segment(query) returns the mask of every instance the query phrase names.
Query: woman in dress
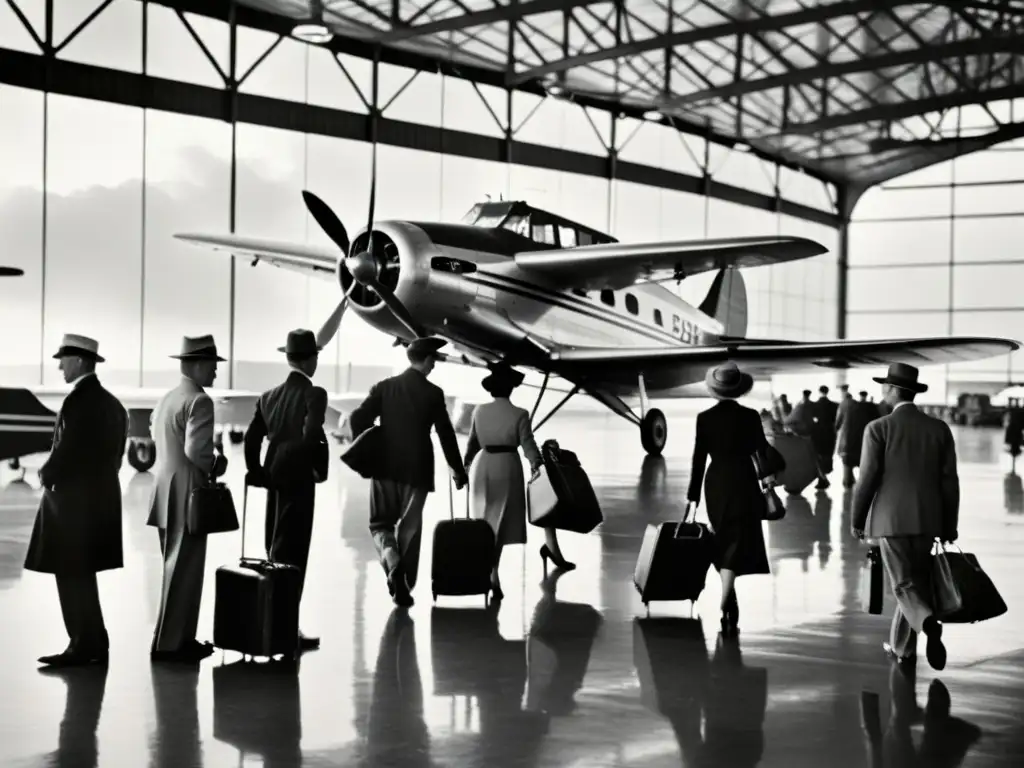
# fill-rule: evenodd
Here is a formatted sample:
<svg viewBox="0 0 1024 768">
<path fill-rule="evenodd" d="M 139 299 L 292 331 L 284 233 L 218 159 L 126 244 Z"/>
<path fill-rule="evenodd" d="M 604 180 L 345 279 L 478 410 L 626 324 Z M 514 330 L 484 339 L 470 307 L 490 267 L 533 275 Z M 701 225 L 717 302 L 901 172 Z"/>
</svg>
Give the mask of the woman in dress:
<svg viewBox="0 0 1024 768">
<path fill-rule="evenodd" d="M 487 520 L 494 530 L 496 538 L 495 560 L 491 577 L 493 599 L 500 600 L 503 596 L 499 580 L 499 564 L 502 548 L 508 544 L 526 544 L 526 493 L 523 472 L 518 450 L 521 446 L 535 476 L 542 466 L 542 458 L 533 436 L 528 411 L 512 404 L 509 399 L 512 391 L 524 381 L 524 375 L 503 363 L 491 367 L 491 372 L 481 384 L 494 398 L 492 402 L 480 405 L 475 409 L 464 462 L 470 479 L 470 509 L 472 518 Z M 554 529 L 545 528 L 546 543 L 540 553 L 545 562 L 550 558 L 558 568 L 570 570 L 576 567 L 562 556 Z"/>
<path fill-rule="evenodd" d="M 772 456 L 775 464 L 769 471 L 778 471 L 778 455 L 769 449 L 758 411 L 737 404 L 736 399 L 748 393 L 753 385 L 753 379 L 730 361 L 707 372 L 705 382 L 709 392 L 720 402 L 698 415 L 691 477 L 688 495 L 689 503 L 695 507 L 700 501 L 702 483 L 705 487 L 707 515 L 714 531 L 715 563 L 722 581 L 721 618 L 722 631 L 726 636 L 736 633 L 739 613 L 734 583 L 736 576 L 770 573 L 762 527 L 765 504 L 752 458 L 756 451 L 765 457 Z M 710 455 L 711 461 L 705 477 L 705 466 Z"/>
</svg>

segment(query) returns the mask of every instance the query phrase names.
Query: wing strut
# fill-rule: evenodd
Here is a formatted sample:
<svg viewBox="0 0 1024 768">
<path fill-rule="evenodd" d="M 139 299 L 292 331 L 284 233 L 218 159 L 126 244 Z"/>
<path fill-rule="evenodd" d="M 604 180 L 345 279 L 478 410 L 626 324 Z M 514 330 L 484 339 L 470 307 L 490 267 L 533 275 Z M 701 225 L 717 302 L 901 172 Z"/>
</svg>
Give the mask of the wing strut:
<svg viewBox="0 0 1024 768">
<path fill-rule="evenodd" d="M 564 406 L 574 395 L 578 393 L 580 389 L 580 385 L 574 385 L 572 389 L 562 399 L 541 421 L 534 426 L 532 428 L 535 433 L 538 430 Z M 537 406 L 539 406 L 540 398 L 538 398 Z M 536 411 L 536 405 L 534 410 Z"/>
</svg>

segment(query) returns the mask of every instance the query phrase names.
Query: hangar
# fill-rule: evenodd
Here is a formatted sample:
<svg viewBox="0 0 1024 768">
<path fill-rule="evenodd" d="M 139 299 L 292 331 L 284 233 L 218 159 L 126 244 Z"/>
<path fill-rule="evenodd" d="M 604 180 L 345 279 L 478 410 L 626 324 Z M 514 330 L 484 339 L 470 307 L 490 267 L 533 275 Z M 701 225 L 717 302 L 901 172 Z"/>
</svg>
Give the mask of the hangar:
<svg viewBox="0 0 1024 768">
<path fill-rule="evenodd" d="M 748 272 L 749 336 L 803 341 L 958 335 L 1024 338 L 1024 312 L 1016 296 L 1021 176 L 1020 5 L 1012 0 L 966 0 L 962 2 L 702 0 L 432 0 L 4 0 L 0 16 L 0 266 L 23 270 L 21 277 L 0 280 L 0 385 L 35 387 L 60 383 L 50 356 L 69 329 L 101 339 L 107 359 L 103 380 L 112 387 L 162 389 L 179 379 L 172 354 L 182 335 L 215 334 L 229 358 L 218 384 L 258 392 L 280 379 L 279 340 L 296 325 L 316 328 L 337 304 L 337 286 L 202 254 L 172 235 L 197 230 L 331 246 L 302 203 L 301 190 L 312 189 L 349 222 L 365 218 L 375 155 L 377 217 L 453 222 L 484 201 L 524 201 L 625 243 L 782 234 L 810 238 L 828 249 L 820 256 Z M 336 392 L 362 391 L 396 364 L 389 337 L 351 317 L 323 356 L 319 378 Z M 1020 352 L 929 370 L 928 404 L 951 405 L 964 393 L 995 393 L 1021 378 Z M 590 764 L 632 762 L 646 755 L 644 744 L 602 744 Z M 837 382 L 830 372 L 777 379 L 775 392 Z M 685 279 L 675 290 L 696 306 L 708 291 L 711 276 Z M 592 680 L 592 705 L 603 713 L 620 679 Z M 869 370 L 842 374 L 853 389 L 872 387 Z M 778 672 L 789 684 L 810 686 L 798 668 Z M 471 715 L 438 728 L 474 732 Z M 467 712 L 479 712 L 486 695 L 467 696 Z"/>
</svg>

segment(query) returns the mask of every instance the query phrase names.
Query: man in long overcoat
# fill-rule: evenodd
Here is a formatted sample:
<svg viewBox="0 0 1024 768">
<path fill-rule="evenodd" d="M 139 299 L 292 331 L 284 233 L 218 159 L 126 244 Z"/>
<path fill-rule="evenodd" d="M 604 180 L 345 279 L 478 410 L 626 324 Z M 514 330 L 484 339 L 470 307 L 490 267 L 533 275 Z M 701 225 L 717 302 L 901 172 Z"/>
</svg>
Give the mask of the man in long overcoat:
<svg viewBox="0 0 1024 768">
<path fill-rule="evenodd" d="M 123 405 L 101 385 L 95 373 L 96 364 L 105 360 L 98 353 L 98 342 L 87 337 L 67 333 L 55 355 L 66 382 L 73 385 L 58 414 L 51 453 L 39 472 L 44 490 L 26 557 L 25 569 L 55 575 L 65 625 L 70 641 L 65 652 L 39 658 L 41 664 L 64 667 L 106 663 L 109 651 L 109 640 L 100 606 L 96 573 L 123 567 L 122 530 L 122 497 L 119 475 L 127 441 L 128 419 Z"/>
<path fill-rule="evenodd" d="M 867 392 L 861 390 L 858 401 L 853 401 L 850 408 L 840 410 L 837 416 L 837 424 L 838 434 L 837 453 L 840 457 L 844 468 L 843 487 L 853 487 L 855 480 L 853 469 L 860 466 L 863 436 L 867 424 L 879 417 L 877 406 L 867 401 Z"/>
<path fill-rule="evenodd" d="M 215 452 L 214 437 L 215 416 L 213 401 L 205 391 L 215 381 L 217 364 L 225 359 L 218 356 L 213 335 L 183 339 L 181 353 L 172 357 L 180 359 L 182 382 L 160 399 L 153 413 L 153 436 L 157 453 L 156 476 L 148 524 L 158 528 L 164 564 L 161 604 L 151 652 L 152 660 L 194 662 L 213 653 L 212 645 L 197 642 L 196 635 L 204 578 L 207 536 L 190 534 L 186 527 L 187 512 L 192 490 L 225 472 L 227 465 L 226 457 Z"/>
</svg>

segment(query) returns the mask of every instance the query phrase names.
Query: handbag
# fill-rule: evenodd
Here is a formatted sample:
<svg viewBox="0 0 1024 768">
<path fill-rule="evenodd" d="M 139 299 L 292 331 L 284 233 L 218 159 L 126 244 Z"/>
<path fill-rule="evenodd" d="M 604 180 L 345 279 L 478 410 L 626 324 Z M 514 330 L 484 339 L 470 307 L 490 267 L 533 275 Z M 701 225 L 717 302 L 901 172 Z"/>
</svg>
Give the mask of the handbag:
<svg viewBox="0 0 1024 768">
<path fill-rule="evenodd" d="M 949 559 L 941 542 L 936 541 L 935 547 L 932 554 L 931 571 L 932 606 L 935 614 L 944 621 L 946 616 L 954 614 L 963 607 L 963 600 L 952 574 Z"/>
<path fill-rule="evenodd" d="M 378 425 L 373 425 L 358 436 L 341 457 L 342 461 L 348 465 L 351 469 L 364 478 L 372 479 L 378 474 L 382 467 L 384 452 L 384 436 L 383 429 Z"/>
<path fill-rule="evenodd" d="M 785 507 L 775 489 L 775 476 L 765 471 L 765 462 L 757 451 L 751 457 L 760 492 L 764 501 L 762 516 L 763 520 L 774 521 L 782 519 L 786 513 Z"/>
<path fill-rule="evenodd" d="M 954 552 L 939 543 L 939 552 L 934 555 L 933 560 L 943 560 L 948 566 L 949 573 L 961 600 L 959 609 L 938 617 L 944 623 L 973 623 L 997 617 L 1007 612 L 1007 606 L 994 584 L 981 567 L 975 555 L 962 552 L 957 546 Z"/>
<path fill-rule="evenodd" d="M 186 518 L 186 530 L 191 535 L 206 535 L 215 533 L 235 531 L 240 527 L 232 495 L 229 489 L 223 482 L 212 482 L 193 488 L 190 494 Z"/>
</svg>

